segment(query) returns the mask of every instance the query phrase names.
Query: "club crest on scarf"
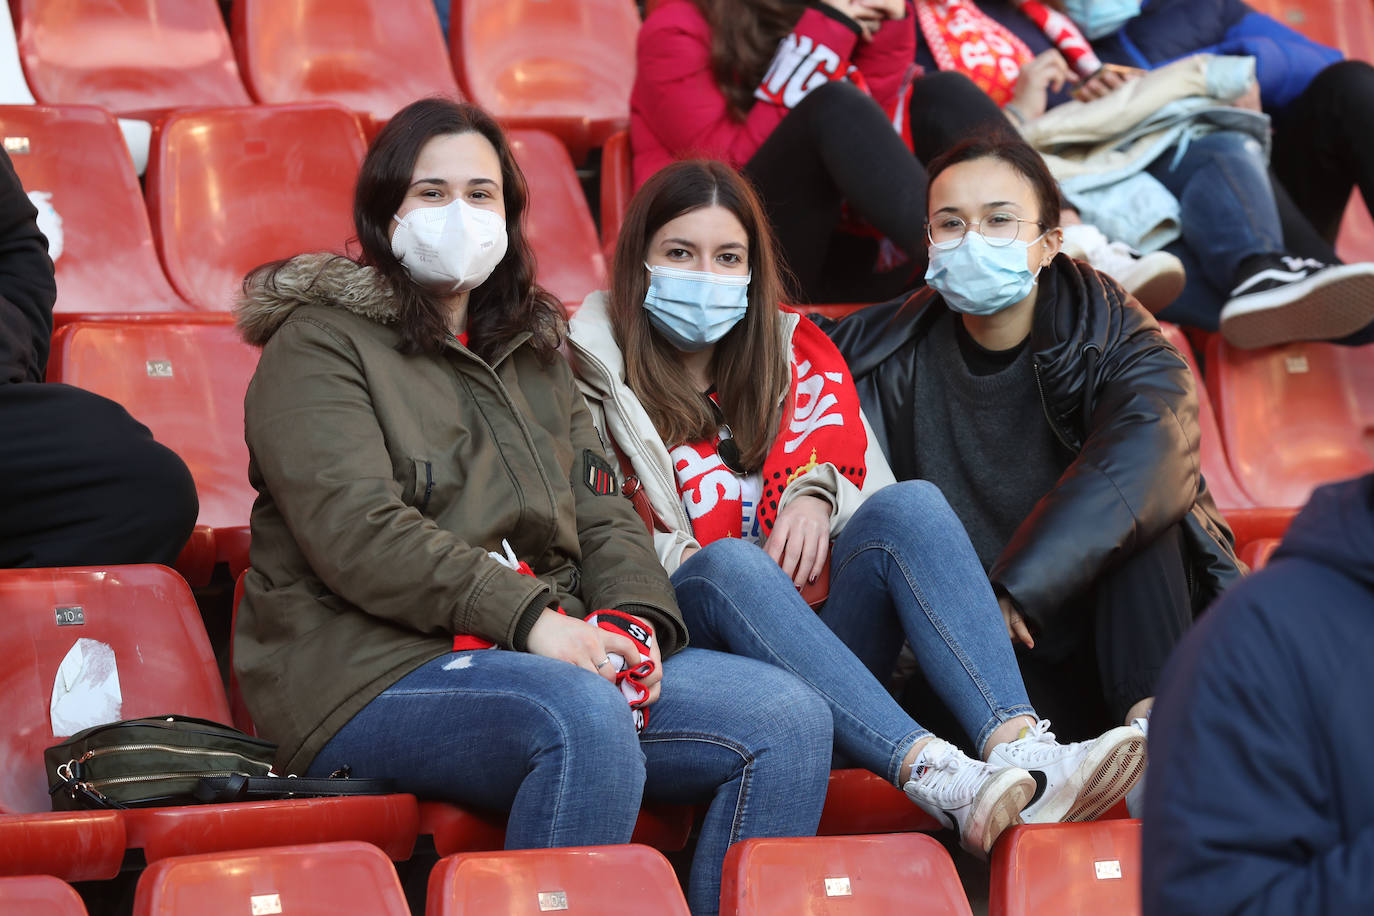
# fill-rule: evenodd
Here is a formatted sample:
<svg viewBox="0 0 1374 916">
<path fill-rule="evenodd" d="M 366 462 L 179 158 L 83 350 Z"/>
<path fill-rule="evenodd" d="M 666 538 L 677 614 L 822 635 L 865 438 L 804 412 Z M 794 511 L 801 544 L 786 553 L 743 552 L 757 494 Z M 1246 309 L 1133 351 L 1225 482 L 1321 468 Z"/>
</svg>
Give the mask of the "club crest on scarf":
<svg viewBox="0 0 1374 916">
<path fill-rule="evenodd" d="M 781 495 L 792 481 L 820 464 L 829 463 L 853 483 L 861 488 L 866 471 L 863 461 L 868 442 L 860 417 L 857 393 L 843 359 L 825 334 L 809 321 L 801 319 L 793 335 L 791 354 L 792 380 L 778 434 L 762 468 L 762 496 L 756 510 L 764 536 L 773 528 Z M 729 470 L 716 452 L 716 440 L 682 443 L 670 450 L 682 503 L 692 523 L 693 534 L 698 543 L 705 544 L 724 537 L 740 537 L 742 524 L 744 487 L 741 478 Z"/>
</svg>

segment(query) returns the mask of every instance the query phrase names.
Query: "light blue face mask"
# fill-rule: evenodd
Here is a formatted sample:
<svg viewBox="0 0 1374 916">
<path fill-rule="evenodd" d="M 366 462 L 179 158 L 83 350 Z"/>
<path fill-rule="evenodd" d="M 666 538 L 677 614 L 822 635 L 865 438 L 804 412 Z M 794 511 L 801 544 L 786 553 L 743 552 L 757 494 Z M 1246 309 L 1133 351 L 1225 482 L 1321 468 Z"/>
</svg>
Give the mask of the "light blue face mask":
<svg viewBox="0 0 1374 916">
<path fill-rule="evenodd" d="M 940 293 L 951 309 L 962 313 L 983 316 L 997 313 L 1025 299 L 1033 288 L 1039 271 L 1032 273 L 1027 266 L 1027 249 L 1045 234 L 1029 241 L 1015 241 L 1003 246 L 992 246 L 981 233 L 970 230 L 961 242 L 944 242 L 931 245 L 929 249 L 929 266 L 925 276 L 928 285 Z"/>
<path fill-rule="evenodd" d="M 748 286 L 751 275 L 736 276 L 644 264 L 650 273 L 650 281 L 644 304 L 652 324 L 676 348 L 686 351 L 699 351 L 722 339 L 746 314 L 748 307 Z"/>
<path fill-rule="evenodd" d="M 1095 40 L 1113 34 L 1127 22 L 1140 14 L 1142 3 L 1138 0 L 1065 0 L 1065 12 L 1079 27 L 1089 41 Z"/>
</svg>

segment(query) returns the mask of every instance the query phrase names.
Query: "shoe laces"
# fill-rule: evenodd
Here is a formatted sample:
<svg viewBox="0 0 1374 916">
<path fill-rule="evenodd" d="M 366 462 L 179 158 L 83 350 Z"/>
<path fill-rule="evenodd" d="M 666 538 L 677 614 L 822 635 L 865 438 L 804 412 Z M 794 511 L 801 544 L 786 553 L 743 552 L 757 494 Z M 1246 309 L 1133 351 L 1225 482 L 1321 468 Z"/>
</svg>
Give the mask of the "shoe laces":
<svg viewBox="0 0 1374 916">
<path fill-rule="evenodd" d="M 1040 719 L 1035 724 L 1024 729 L 1022 736 L 1008 743 L 1008 748 L 1013 750 L 1012 757 L 1023 767 L 1045 762 L 1060 756 L 1065 748 L 1057 742 L 1055 735 L 1050 729 L 1050 720 Z"/>
<path fill-rule="evenodd" d="M 919 786 L 929 794 L 945 800 L 954 800 L 961 804 L 975 793 L 990 769 L 987 765 L 967 757 L 952 745 L 942 742 L 943 746 L 932 753 L 927 749 L 923 760 L 918 763 L 915 779 Z"/>
</svg>

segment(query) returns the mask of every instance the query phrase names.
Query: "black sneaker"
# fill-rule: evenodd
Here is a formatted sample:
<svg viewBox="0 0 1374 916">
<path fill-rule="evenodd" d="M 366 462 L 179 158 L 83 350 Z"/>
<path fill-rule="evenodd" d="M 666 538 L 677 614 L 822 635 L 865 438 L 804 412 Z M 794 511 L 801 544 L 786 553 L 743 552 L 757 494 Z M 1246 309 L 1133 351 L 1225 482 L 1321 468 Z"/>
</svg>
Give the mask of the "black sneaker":
<svg viewBox="0 0 1374 916">
<path fill-rule="evenodd" d="M 1301 340 L 1333 340 L 1351 335 L 1374 321 L 1374 263 L 1331 265 L 1315 260 L 1284 256 L 1262 259 L 1238 284 L 1220 313 L 1220 331 L 1227 341 L 1236 347 L 1250 349 Z"/>
</svg>

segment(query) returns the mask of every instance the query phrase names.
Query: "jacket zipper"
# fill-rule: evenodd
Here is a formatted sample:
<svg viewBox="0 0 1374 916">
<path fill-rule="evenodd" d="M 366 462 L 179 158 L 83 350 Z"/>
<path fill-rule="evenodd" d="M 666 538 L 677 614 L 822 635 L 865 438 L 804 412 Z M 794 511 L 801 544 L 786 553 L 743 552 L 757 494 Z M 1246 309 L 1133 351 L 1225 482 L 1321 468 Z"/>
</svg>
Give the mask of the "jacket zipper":
<svg viewBox="0 0 1374 916">
<path fill-rule="evenodd" d="M 1052 415 L 1042 383 L 1040 365 L 1038 360 L 1032 359 L 1033 374 L 1045 417 L 1057 439 L 1065 448 L 1072 452 L 1077 452 L 1078 448 L 1067 439 Z"/>
</svg>

